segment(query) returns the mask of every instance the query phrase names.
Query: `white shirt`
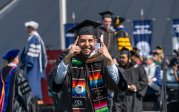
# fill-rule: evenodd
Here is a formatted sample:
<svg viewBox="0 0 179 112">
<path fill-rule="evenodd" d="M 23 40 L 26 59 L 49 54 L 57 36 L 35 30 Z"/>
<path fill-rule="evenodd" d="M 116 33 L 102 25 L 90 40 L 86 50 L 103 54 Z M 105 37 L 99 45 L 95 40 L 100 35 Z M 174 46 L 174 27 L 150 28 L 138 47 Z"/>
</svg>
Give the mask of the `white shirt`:
<svg viewBox="0 0 179 112">
<path fill-rule="evenodd" d="M 11 63 L 9 63 L 8 66 L 13 66 L 17 67 L 17 64 Z"/>
<path fill-rule="evenodd" d="M 156 69 L 156 67 L 155 63 L 150 64 L 152 65 L 148 65 L 144 67 L 146 71 L 147 76 L 151 78 L 154 77 Z"/>
</svg>

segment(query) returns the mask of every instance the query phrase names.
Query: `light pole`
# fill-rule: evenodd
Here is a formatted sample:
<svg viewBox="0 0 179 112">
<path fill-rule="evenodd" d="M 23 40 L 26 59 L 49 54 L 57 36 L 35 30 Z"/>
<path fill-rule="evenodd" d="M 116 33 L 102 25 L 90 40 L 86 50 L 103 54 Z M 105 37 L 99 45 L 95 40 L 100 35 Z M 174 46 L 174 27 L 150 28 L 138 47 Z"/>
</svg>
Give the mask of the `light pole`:
<svg viewBox="0 0 179 112">
<path fill-rule="evenodd" d="M 65 29 L 64 25 L 66 24 L 66 0 L 59 0 L 59 16 L 60 26 L 59 24 L 60 28 L 59 26 L 60 32 L 60 38 L 59 36 L 60 40 L 59 39 L 60 42 L 60 49 L 63 50 L 65 49 L 65 34 L 64 27 Z"/>
</svg>

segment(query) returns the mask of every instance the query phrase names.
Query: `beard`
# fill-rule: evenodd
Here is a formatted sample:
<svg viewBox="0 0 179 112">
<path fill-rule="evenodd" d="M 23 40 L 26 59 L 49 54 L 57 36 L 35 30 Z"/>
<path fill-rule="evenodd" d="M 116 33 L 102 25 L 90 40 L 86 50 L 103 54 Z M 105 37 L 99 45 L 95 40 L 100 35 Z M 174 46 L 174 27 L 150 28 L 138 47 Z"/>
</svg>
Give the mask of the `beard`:
<svg viewBox="0 0 179 112">
<path fill-rule="evenodd" d="M 90 58 L 97 54 L 97 52 L 96 54 L 93 50 L 90 54 L 85 54 L 81 52 L 82 55 L 86 58 Z"/>
<path fill-rule="evenodd" d="M 119 62 L 119 66 L 123 68 L 126 68 L 128 66 L 129 62 Z"/>
<path fill-rule="evenodd" d="M 81 54 L 82 54 L 84 58 L 88 58 L 89 57 L 91 53 L 89 54 L 84 54 L 82 51 Z"/>
</svg>

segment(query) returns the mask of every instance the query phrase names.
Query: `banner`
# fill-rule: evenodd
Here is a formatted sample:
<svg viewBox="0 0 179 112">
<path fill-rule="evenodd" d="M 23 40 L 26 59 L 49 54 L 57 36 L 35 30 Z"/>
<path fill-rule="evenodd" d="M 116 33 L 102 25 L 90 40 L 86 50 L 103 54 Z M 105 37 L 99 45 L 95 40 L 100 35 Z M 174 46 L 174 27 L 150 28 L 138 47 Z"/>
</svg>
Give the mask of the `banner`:
<svg viewBox="0 0 179 112">
<path fill-rule="evenodd" d="M 66 25 L 65 23 L 65 39 L 66 43 L 65 41 L 65 47 L 68 48 L 72 45 L 70 44 L 73 44 L 75 40 L 74 35 L 74 33 L 69 33 L 68 30 L 69 30 L 75 26 L 75 25 L 71 23 L 67 23 Z"/>
<path fill-rule="evenodd" d="M 143 56 L 149 55 L 151 51 L 151 47 L 152 33 L 152 21 L 150 20 L 136 20 L 134 21 L 133 22 L 133 26 L 134 30 L 133 33 L 135 48 L 136 46 L 139 50 L 140 48 L 140 54 Z"/>
<path fill-rule="evenodd" d="M 173 36 L 172 41 L 173 50 L 176 49 L 176 51 L 179 47 L 179 19 L 173 19 L 172 32 Z"/>
</svg>

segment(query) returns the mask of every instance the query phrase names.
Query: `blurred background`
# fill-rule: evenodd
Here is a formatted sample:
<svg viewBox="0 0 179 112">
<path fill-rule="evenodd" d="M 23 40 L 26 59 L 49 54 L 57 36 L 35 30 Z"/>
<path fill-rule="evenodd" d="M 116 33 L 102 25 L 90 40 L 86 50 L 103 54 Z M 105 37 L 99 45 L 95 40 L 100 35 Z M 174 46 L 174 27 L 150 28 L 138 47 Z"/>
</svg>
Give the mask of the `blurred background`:
<svg viewBox="0 0 179 112">
<path fill-rule="evenodd" d="M 95 20 L 93 21 L 101 22 L 101 17 L 98 13 L 104 11 L 109 10 L 114 13 L 114 17 L 118 16 L 126 18 L 126 22 L 124 22 L 124 26 L 126 27 L 130 37 L 132 45 L 135 46 L 133 31 L 134 33 L 134 20 L 149 20 L 152 22 L 151 26 L 152 28 L 150 29 L 152 33 L 150 46 L 151 50 L 156 48 L 156 46 L 163 46 L 165 56 L 169 56 L 173 54 L 173 45 L 172 38 L 179 36 L 179 0 L 0 0 L 0 56 L 6 51 L 10 49 L 17 48 L 22 51 L 27 41 L 28 35 L 26 32 L 24 24 L 27 21 L 33 20 L 39 23 L 39 27 L 38 31 L 44 41 L 47 50 L 49 50 L 47 53 L 52 55 L 48 55 L 49 62 L 48 64 L 47 73 L 48 73 L 58 57 L 59 51 L 63 50 L 68 47 L 69 43 L 71 42 L 70 38 L 73 38 L 73 34 L 68 34 L 67 30 L 72 27 L 76 24 L 81 22 L 86 19 Z M 178 26 L 174 28 L 177 34 L 178 35 L 174 35 L 173 20 L 178 20 Z M 46 87 L 45 91 L 45 98 L 47 99 L 47 85 L 45 81 L 42 87 Z M 3 60 L 0 58 L 0 66 L 3 67 Z M 45 103 L 51 101 L 50 100 L 46 100 Z M 179 42 L 175 42 L 178 46 Z"/>
<path fill-rule="evenodd" d="M 66 0 L 66 16 L 61 17 L 60 9 L 61 9 L 60 5 L 65 6 L 58 0 L 0 0 L 0 40 L 1 38 L 0 45 L 0 54 L 9 49 L 13 48 L 17 48 L 22 49 L 26 42 L 28 36 L 25 31 L 24 22 L 31 20 L 37 21 L 40 24 L 39 31 L 44 41 L 47 48 L 55 50 L 64 49 L 61 44 L 66 42 L 61 42 L 61 35 L 60 24 L 60 19 L 65 18 L 65 23 L 79 23 L 85 19 L 89 19 L 101 22 L 101 18 L 98 13 L 104 11 L 109 10 L 113 12 L 115 16 L 121 16 L 126 18 L 128 20 L 124 24 L 127 29 L 133 44 L 133 25 L 132 20 L 141 20 L 141 8 L 143 11 L 143 19 L 149 19 L 153 21 L 153 28 L 152 41 L 151 45 L 152 49 L 159 45 L 163 46 L 166 55 L 172 54 L 172 23 L 172 19 L 176 19 L 179 18 L 179 12 L 178 14 L 179 6 L 178 8 L 179 2 L 178 0 Z"/>
</svg>

